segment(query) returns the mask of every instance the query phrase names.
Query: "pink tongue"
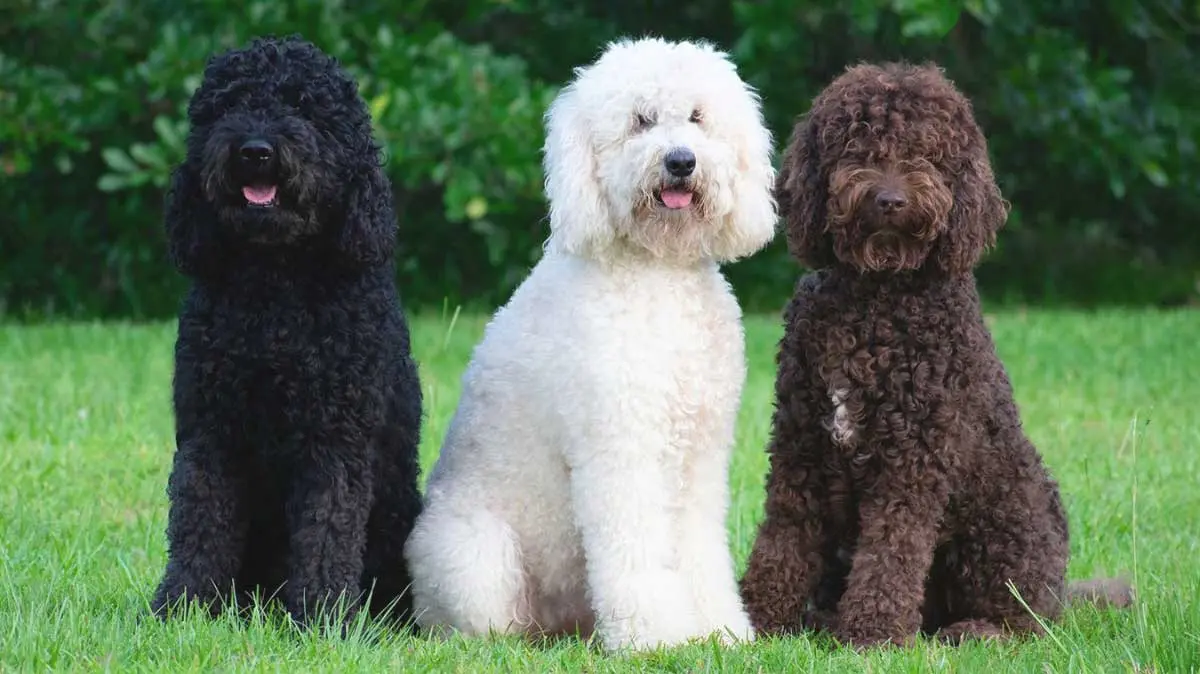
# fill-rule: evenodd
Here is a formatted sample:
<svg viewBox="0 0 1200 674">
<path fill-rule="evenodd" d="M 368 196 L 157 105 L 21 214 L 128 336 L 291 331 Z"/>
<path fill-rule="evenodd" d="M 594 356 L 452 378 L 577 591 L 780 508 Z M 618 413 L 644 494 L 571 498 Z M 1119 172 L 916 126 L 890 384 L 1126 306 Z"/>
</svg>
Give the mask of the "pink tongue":
<svg viewBox="0 0 1200 674">
<path fill-rule="evenodd" d="M 664 190 L 660 195 L 663 202 L 668 208 L 675 209 L 680 209 L 689 206 L 692 200 L 692 193 L 683 191 L 668 191 Z"/>
<path fill-rule="evenodd" d="M 244 196 L 248 202 L 256 204 L 266 204 L 271 202 L 274 198 L 276 194 L 276 186 L 263 186 L 259 187 L 251 186 L 247 186 L 243 188 Z"/>
</svg>

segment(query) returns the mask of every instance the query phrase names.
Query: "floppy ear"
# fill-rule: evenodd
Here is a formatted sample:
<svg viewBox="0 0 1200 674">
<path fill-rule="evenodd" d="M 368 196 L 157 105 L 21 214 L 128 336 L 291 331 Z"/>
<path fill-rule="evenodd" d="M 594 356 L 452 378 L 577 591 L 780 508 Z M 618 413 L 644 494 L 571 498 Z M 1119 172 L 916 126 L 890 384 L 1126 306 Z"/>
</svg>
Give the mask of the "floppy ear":
<svg viewBox="0 0 1200 674">
<path fill-rule="evenodd" d="M 184 275 L 195 277 L 212 273 L 221 262 L 223 245 L 216 227 L 217 216 L 214 208 L 204 196 L 198 171 L 190 161 L 185 161 L 175 169 L 165 198 L 164 219 L 168 256 L 173 265 Z"/>
<path fill-rule="evenodd" d="M 966 273 L 973 269 L 987 249 L 995 244 L 997 234 L 1006 222 L 1010 205 L 1003 199 L 988 159 L 986 143 L 980 131 L 975 130 L 973 139 L 965 150 L 966 158 L 960 166 L 950 172 L 953 176 L 952 190 L 953 204 L 947 218 L 946 228 L 937 240 L 929 258 L 945 272 L 951 275 Z"/>
<path fill-rule="evenodd" d="M 600 190 L 596 160 L 577 90 L 573 82 L 562 89 L 545 114 L 546 138 L 543 148 L 544 186 L 548 201 L 551 234 L 547 243 L 548 248 L 575 254 L 586 254 L 590 251 L 607 247 L 615 236 L 608 206 Z M 577 77 L 585 71 L 581 68 L 576 70 Z"/>
<path fill-rule="evenodd" d="M 764 125 L 756 94 L 746 85 L 747 96 L 753 101 L 753 108 L 745 113 L 754 117 L 754 125 L 745 129 L 745 135 L 737 140 L 737 166 L 732 183 L 732 191 L 734 207 L 714 252 L 721 261 L 730 261 L 753 254 L 772 240 L 778 218 L 773 191 L 776 170 L 772 164 L 772 138 L 770 132 Z"/>
<path fill-rule="evenodd" d="M 818 123 L 810 114 L 796 123 L 783 158 L 775 189 L 780 215 L 785 221 L 787 242 L 790 253 L 809 268 L 814 269 L 830 266 L 836 262 L 831 236 L 826 232 L 828 176 L 821 164 L 819 148 Z"/>
<path fill-rule="evenodd" d="M 336 233 L 336 246 L 340 257 L 353 266 L 371 266 L 389 262 L 393 256 L 396 242 L 397 224 L 391 184 L 380 166 L 372 161 L 365 169 L 350 180 L 342 225 Z"/>
</svg>

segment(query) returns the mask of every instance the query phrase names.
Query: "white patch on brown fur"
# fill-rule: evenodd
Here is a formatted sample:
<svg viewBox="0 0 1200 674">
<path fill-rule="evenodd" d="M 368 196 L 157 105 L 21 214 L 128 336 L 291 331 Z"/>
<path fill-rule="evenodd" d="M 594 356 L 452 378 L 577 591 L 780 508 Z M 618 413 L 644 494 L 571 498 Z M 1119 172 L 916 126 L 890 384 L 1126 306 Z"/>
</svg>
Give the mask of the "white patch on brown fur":
<svg viewBox="0 0 1200 674">
<path fill-rule="evenodd" d="M 831 430 L 831 436 L 835 444 L 846 446 L 851 445 L 854 439 L 855 431 L 849 412 L 844 403 L 850 391 L 844 389 L 835 389 L 831 391 L 831 400 L 835 408 Z"/>
</svg>

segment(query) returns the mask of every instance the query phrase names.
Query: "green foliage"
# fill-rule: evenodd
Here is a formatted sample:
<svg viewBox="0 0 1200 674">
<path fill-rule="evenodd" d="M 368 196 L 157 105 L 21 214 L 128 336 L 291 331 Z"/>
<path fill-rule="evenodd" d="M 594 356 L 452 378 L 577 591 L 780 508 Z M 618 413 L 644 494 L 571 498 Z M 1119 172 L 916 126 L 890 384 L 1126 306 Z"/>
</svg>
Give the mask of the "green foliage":
<svg viewBox="0 0 1200 674">
<path fill-rule="evenodd" d="M 469 0 L 230 2 L 226 0 L 8 0 L 0 7 L 0 310 L 155 317 L 173 312 L 183 282 L 166 264 L 161 229 L 162 194 L 171 168 L 183 155 L 186 104 L 208 56 L 263 34 L 302 33 L 350 67 L 373 111 L 396 192 L 403 246 L 396 273 L 411 304 L 466 301 L 489 305 L 503 301 L 537 258 L 546 233 L 541 183 L 542 114 L 558 87 L 612 37 L 647 34 L 710 40 L 733 53 L 743 73 L 764 95 L 767 117 L 781 145 L 814 94 L 849 63 L 896 58 L 938 61 L 972 98 L 989 138 L 999 180 L 1015 211 L 998 250 L 979 272 L 985 291 L 1019 300 L 1178 302 L 1195 296 L 1200 254 L 1200 189 L 1197 52 L 1200 6 L 1179 0 L 1040 3 L 1029 0 L 696 1 L 679 5 L 623 1 Z M 775 309 L 798 271 L 779 238 L 766 252 L 732 267 L 731 276 L 744 300 Z"/>
</svg>

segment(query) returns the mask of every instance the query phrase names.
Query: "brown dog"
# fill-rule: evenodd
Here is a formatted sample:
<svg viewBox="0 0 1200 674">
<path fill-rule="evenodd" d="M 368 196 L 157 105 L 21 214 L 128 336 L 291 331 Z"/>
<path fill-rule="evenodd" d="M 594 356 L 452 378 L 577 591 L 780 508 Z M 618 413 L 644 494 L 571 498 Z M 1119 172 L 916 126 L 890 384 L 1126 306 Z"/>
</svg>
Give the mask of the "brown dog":
<svg viewBox="0 0 1200 674">
<path fill-rule="evenodd" d="M 907 642 L 921 630 L 949 639 L 1039 632 L 1038 621 L 1009 590 L 1010 582 L 1034 613 L 1051 620 L 1061 612 L 1064 593 L 1126 605 L 1132 589 L 1119 579 L 1065 588 L 1069 529 L 1057 486 L 1023 430 L 1009 381 L 984 322 L 972 270 L 1005 221 L 1008 211 L 989 166 L 986 142 L 966 99 L 935 67 L 891 64 L 852 67 L 816 98 L 809 114 L 794 130 L 776 186 L 791 253 L 815 271 L 801 279 L 785 315 L 786 333 L 780 346 L 765 517 L 742 582 L 743 597 L 755 628 L 767 634 L 798 630 L 803 625 L 831 628 L 838 639 L 858 645 Z"/>
</svg>

